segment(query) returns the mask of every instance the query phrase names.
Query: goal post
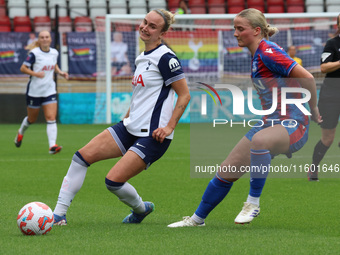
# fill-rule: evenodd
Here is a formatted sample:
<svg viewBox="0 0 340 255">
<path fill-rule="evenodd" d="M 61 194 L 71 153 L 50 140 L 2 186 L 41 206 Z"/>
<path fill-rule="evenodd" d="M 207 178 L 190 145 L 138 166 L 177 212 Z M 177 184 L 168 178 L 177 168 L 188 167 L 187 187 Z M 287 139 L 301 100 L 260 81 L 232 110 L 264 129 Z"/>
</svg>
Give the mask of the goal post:
<svg viewBox="0 0 340 255">
<path fill-rule="evenodd" d="M 164 42 L 175 52 L 181 63 L 189 84 L 200 81 L 214 84 L 218 82 L 225 82 L 230 78 L 237 78 L 241 81 L 249 77 L 251 56 L 247 49 L 238 47 L 237 42 L 233 36 L 233 20 L 236 14 L 192 14 L 186 15 L 175 15 L 176 22 L 164 38 Z M 112 117 L 116 107 L 120 108 L 127 103 L 128 97 L 126 93 L 131 93 L 131 81 L 134 70 L 134 60 L 143 49 L 138 37 L 138 26 L 146 15 L 132 14 L 125 14 L 121 15 L 109 14 L 105 16 L 105 40 L 97 40 L 97 51 L 105 52 L 105 59 L 101 58 L 97 59 L 97 66 L 104 66 L 101 83 L 97 81 L 97 86 L 102 86 L 105 96 L 104 102 L 106 110 L 105 122 L 109 124 L 118 120 Z M 325 43 L 335 31 L 336 18 L 340 13 L 323 13 L 298 13 L 264 14 L 270 24 L 279 28 L 280 34 L 270 39 L 276 42 L 285 49 L 292 44 L 296 45 L 298 50 L 297 56 L 302 58 L 304 67 L 317 76 L 321 73 L 319 68 L 321 52 Z M 113 42 L 115 36 L 120 37 L 120 42 Z M 114 54 L 121 57 L 115 61 L 119 63 L 114 63 Z M 122 98 L 112 98 L 116 94 Z M 119 110 L 117 114 L 122 114 Z"/>
</svg>

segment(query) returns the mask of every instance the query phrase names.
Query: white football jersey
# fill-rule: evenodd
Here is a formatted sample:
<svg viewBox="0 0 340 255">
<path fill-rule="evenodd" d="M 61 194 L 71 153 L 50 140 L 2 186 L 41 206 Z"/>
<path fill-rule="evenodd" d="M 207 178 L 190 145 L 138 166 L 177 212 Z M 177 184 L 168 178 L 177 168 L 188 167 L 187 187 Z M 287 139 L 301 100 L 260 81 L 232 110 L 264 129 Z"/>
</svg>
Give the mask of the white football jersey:
<svg viewBox="0 0 340 255">
<path fill-rule="evenodd" d="M 130 113 L 128 118 L 125 118 L 123 122 L 129 132 L 134 135 L 141 137 L 150 136 L 154 130 L 160 127 L 165 127 L 168 123 L 172 115 L 175 96 L 175 92 L 171 87 L 171 83 L 185 78 L 182 68 L 179 61 L 174 52 L 166 46 L 162 44 L 149 52 L 143 52 L 137 57 L 135 62 L 136 68 L 132 82 L 133 88 L 133 93 L 130 106 Z M 166 138 L 171 139 L 173 138 L 173 132 Z"/>
<path fill-rule="evenodd" d="M 34 72 L 38 72 L 42 71 L 45 72 L 45 76 L 43 78 L 39 78 L 34 76 L 30 76 L 30 78 L 27 89 L 27 94 L 32 97 L 46 97 L 53 94 L 57 94 L 55 83 L 53 78 L 55 67 L 57 63 L 58 54 L 59 54 L 57 50 L 53 48 L 50 48 L 49 52 L 45 52 L 40 49 L 40 47 L 36 47 L 31 51 L 26 59 L 23 64 L 31 68 Z"/>
</svg>

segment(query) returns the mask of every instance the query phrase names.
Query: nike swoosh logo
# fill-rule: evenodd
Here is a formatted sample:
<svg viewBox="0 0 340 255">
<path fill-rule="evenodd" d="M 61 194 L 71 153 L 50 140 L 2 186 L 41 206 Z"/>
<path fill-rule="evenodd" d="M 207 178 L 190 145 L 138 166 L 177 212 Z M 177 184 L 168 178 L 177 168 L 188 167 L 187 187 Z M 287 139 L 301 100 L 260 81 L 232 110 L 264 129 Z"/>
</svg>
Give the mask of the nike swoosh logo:
<svg viewBox="0 0 340 255">
<path fill-rule="evenodd" d="M 146 148 L 144 145 L 140 144 L 139 145 L 138 141 L 136 145 L 141 147 Z"/>
</svg>

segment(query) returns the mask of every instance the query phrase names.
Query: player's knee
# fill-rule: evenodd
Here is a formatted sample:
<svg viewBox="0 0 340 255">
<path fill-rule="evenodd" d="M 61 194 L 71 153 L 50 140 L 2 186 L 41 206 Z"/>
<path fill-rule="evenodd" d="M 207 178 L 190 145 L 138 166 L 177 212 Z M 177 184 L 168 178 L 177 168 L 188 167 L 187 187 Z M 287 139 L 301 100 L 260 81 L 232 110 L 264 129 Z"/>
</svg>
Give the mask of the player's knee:
<svg viewBox="0 0 340 255">
<path fill-rule="evenodd" d="M 27 120 L 29 124 L 34 124 L 37 120 L 37 118 L 32 118 L 28 117 Z"/>
<path fill-rule="evenodd" d="M 267 149 L 268 149 L 268 144 L 267 140 L 262 137 L 263 136 L 254 135 L 251 142 L 251 148 L 256 150 Z"/>
<path fill-rule="evenodd" d="M 116 191 L 120 189 L 121 189 L 121 188 L 124 184 L 126 182 L 117 182 L 110 180 L 107 178 L 105 178 L 105 184 L 107 188 L 109 191 L 114 193 L 114 191 Z"/>
<path fill-rule="evenodd" d="M 332 144 L 334 140 L 334 136 L 327 136 L 322 138 L 322 142 L 325 146 L 330 147 Z"/>
<path fill-rule="evenodd" d="M 74 161 L 81 165 L 86 166 L 84 167 L 89 167 L 90 165 L 90 163 L 84 159 L 82 155 L 81 155 L 79 151 L 77 151 L 74 155 L 72 159 Z"/>
</svg>

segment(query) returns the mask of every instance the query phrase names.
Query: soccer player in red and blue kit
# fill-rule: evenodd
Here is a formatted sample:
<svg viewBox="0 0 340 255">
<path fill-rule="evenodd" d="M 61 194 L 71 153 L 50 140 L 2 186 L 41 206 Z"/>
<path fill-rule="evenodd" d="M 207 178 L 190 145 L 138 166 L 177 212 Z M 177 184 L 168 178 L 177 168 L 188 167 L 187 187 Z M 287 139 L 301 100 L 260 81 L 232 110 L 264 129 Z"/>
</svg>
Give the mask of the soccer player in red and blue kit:
<svg viewBox="0 0 340 255">
<path fill-rule="evenodd" d="M 241 211 L 235 219 L 235 223 L 239 224 L 250 223 L 260 212 L 259 200 L 268 174 L 268 169 L 274 155 L 285 154 L 290 157 L 292 153 L 298 150 L 306 143 L 308 136 L 308 117 L 301 112 L 297 104 L 288 104 L 286 115 L 282 114 L 281 103 L 275 110 L 262 118 L 263 125 L 256 125 L 241 139 L 221 165 L 221 169 L 226 169 L 230 166 L 237 169 L 237 173 L 219 171 L 209 183 L 203 195 L 202 200 L 196 211 L 191 217 L 187 216 L 181 221 L 168 225 L 168 227 L 205 226 L 204 220 L 208 215 L 224 198 L 228 193 L 234 182 L 246 172 L 241 170 L 250 166 L 250 189 L 248 197 Z M 277 90 L 279 104 L 281 99 L 280 90 L 289 87 L 303 88 L 309 91 L 311 96 L 309 103 L 312 119 L 317 122 L 321 122 L 317 104 L 316 86 L 312 75 L 292 59 L 276 44 L 267 40 L 277 32 L 277 28 L 268 25 L 262 12 L 255 9 L 246 9 L 239 13 L 234 20 L 235 36 L 240 47 L 247 47 L 252 54 L 252 80 L 260 98 L 263 110 L 270 110 L 273 104 L 274 90 Z M 298 99 L 302 96 L 297 93 L 288 93 L 286 97 Z M 280 125 L 283 120 L 289 121 L 287 125 Z M 302 78 L 297 81 L 285 78 Z M 255 168 L 259 171 L 251 171 Z"/>
</svg>

